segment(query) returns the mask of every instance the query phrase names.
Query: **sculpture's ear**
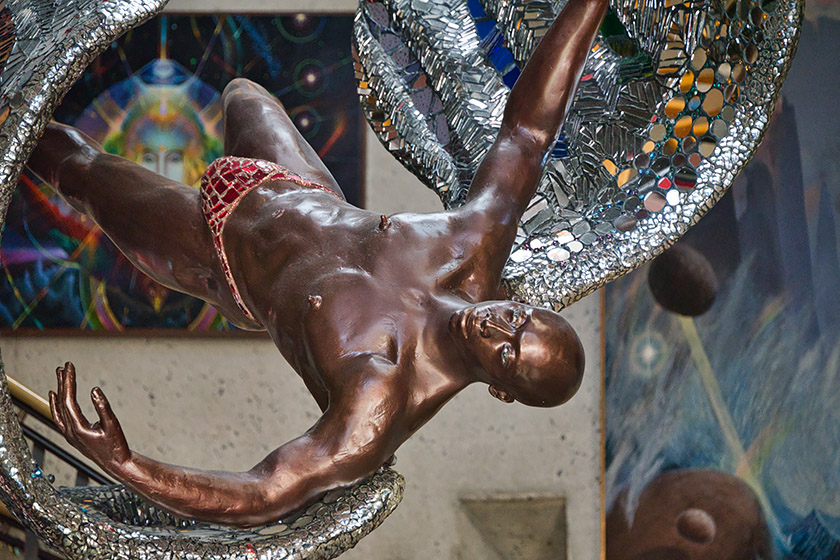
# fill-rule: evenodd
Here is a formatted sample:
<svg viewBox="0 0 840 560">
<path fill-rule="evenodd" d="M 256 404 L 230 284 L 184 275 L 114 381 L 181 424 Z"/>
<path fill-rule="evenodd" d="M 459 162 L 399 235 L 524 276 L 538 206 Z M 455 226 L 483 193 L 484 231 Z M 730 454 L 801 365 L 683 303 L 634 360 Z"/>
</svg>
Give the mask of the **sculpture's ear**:
<svg viewBox="0 0 840 560">
<path fill-rule="evenodd" d="M 489 386 L 489 391 L 492 396 L 506 403 L 511 403 L 515 401 L 514 397 L 510 394 L 492 385 Z"/>
</svg>

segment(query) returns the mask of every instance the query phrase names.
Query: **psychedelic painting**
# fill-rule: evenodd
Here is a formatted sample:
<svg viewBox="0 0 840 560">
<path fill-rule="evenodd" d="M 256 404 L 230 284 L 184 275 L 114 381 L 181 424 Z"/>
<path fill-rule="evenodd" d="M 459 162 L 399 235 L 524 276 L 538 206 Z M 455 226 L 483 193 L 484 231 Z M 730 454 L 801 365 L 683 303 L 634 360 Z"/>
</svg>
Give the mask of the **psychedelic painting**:
<svg viewBox="0 0 840 560">
<path fill-rule="evenodd" d="M 823 1 L 811 5 L 798 53 L 762 147 L 725 198 L 681 241 L 709 263 L 717 278 L 717 296 L 709 311 L 691 318 L 663 310 L 649 288 L 647 267 L 607 287 L 605 298 L 607 454 L 607 559 L 656 558 L 780 558 L 794 560 L 840 559 L 840 253 L 837 246 L 840 209 L 840 114 L 837 109 L 840 98 L 840 2 Z M 690 495 L 736 496 L 707 510 L 673 505 Z M 674 506 L 674 516 L 651 517 Z M 738 537 L 726 529 L 741 526 Z M 715 546 L 716 556 L 701 555 Z"/>
<path fill-rule="evenodd" d="M 101 143 L 108 152 L 118 154 L 170 178 L 196 187 L 207 164 L 223 154 L 220 92 L 233 77 L 247 77 L 265 86 L 281 100 L 300 131 L 318 152 L 353 203 L 362 204 L 363 124 L 355 90 L 350 41 L 352 16 L 282 16 L 162 16 L 126 34 L 92 65 L 56 111 L 55 120 L 76 126 Z M 225 331 L 233 328 L 209 304 L 160 286 L 131 265 L 89 219 L 74 212 L 33 174 L 25 174 L 11 207 L 0 253 L 4 277 L 0 278 L 0 330 L 24 332 L 72 329 L 107 332 L 155 329 L 173 329 L 199 333 Z"/>
</svg>

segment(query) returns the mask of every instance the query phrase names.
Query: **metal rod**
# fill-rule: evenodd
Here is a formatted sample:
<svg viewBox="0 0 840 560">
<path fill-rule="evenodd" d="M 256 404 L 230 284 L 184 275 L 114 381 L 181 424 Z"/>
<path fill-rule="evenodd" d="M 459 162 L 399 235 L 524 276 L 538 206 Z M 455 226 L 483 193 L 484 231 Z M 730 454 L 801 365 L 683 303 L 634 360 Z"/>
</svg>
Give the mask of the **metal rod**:
<svg viewBox="0 0 840 560">
<path fill-rule="evenodd" d="M 52 417 L 48 401 L 43 397 L 13 378 L 7 375 L 7 381 L 10 393 L 15 400 L 25 404 L 38 415 L 45 419 L 52 421 Z"/>
</svg>

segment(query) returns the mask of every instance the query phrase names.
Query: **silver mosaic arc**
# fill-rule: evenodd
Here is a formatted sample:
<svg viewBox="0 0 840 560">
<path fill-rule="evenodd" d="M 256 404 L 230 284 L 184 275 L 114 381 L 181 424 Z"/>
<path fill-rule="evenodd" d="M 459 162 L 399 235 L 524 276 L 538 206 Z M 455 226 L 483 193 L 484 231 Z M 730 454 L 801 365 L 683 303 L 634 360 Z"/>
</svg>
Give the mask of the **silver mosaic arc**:
<svg viewBox="0 0 840 560">
<path fill-rule="evenodd" d="M 612 0 L 613 30 L 596 38 L 573 105 L 561 133 L 562 145 L 551 155 L 538 191 L 524 216 L 503 277 L 509 297 L 558 310 L 655 257 L 681 236 L 721 198 L 759 145 L 797 46 L 803 6 L 802 0 L 650 0 Z M 461 204 L 478 165 L 494 139 L 509 90 L 503 78 L 513 66 L 497 67 L 490 54 L 500 44 L 508 49 L 513 65 L 521 69 L 565 2 L 538 0 L 481 0 L 480 18 L 496 25 L 489 35 L 480 37 L 467 0 L 361 0 L 356 15 L 354 41 L 359 95 L 368 121 L 384 145 L 451 208 Z"/>
<path fill-rule="evenodd" d="M 390 469 L 383 469 L 356 486 L 332 492 L 302 512 L 280 524 L 248 530 L 242 530 L 180 521 L 144 502 L 120 486 L 56 490 L 39 470 L 24 440 L 8 390 L 5 374 L 0 362 L 0 497 L 13 514 L 51 546 L 73 560 L 151 559 L 262 560 L 274 559 L 296 560 L 333 558 L 350 548 L 383 521 L 399 505 L 404 488 L 403 477 Z M 0 221 L 1 227 L 23 166 L 62 97 L 94 57 L 125 32 L 162 10 L 166 0 L 0 0 L 0 36 L 14 35 L 14 42 L 0 45 L 5 61 L 0 59 Z"/>
</svg>

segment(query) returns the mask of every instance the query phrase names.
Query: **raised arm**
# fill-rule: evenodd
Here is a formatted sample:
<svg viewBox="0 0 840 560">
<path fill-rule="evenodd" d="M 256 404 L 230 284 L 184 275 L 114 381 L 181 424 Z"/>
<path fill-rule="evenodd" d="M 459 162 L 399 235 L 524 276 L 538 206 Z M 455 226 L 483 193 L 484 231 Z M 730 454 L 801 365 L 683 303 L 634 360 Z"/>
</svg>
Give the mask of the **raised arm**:
<svg viewBox="0 0 840 560">
<path fill-rule="evenodd" d="M 478 169 L 468 193 L 468 202 L 477 202 L 497 220 L 516 222 L 525 210 L 536 189 L 546 158 L 556 140 L 579 81 L 584 64 L 607 8 L 607 0 L 569 0 L 532 55 L 510 94 L 497 139 Z"/>
<path fill-rule="evenodd" d="M 91 395 L 100 421 L 92 425 L 86 420 L 76 400 L 75 370 L 70 363 L 57 370 L 59 393 L 50 393 L 50 403 L 54 419 L 68 441 L 110 474 L 157 505 L 187 519 L 242 526 L 255 526 L 274 522 L 317 499 L 320 495 L 334 488 L 350 485 L 371 474 L 390 457 L 401 440 L 395 434 L 393 428 L 398 411 L 393 402 L 375 398 L 383 394 L 375 378 L 358 390 L 346 404 L 340 401 L 330 408 L 308 432 L 276 449 L 252 469 L 241 473 L 192 469 L 158 462 L 130 450 L 118 421 L 101 390 L 96 387 Z"/>
</svg>

